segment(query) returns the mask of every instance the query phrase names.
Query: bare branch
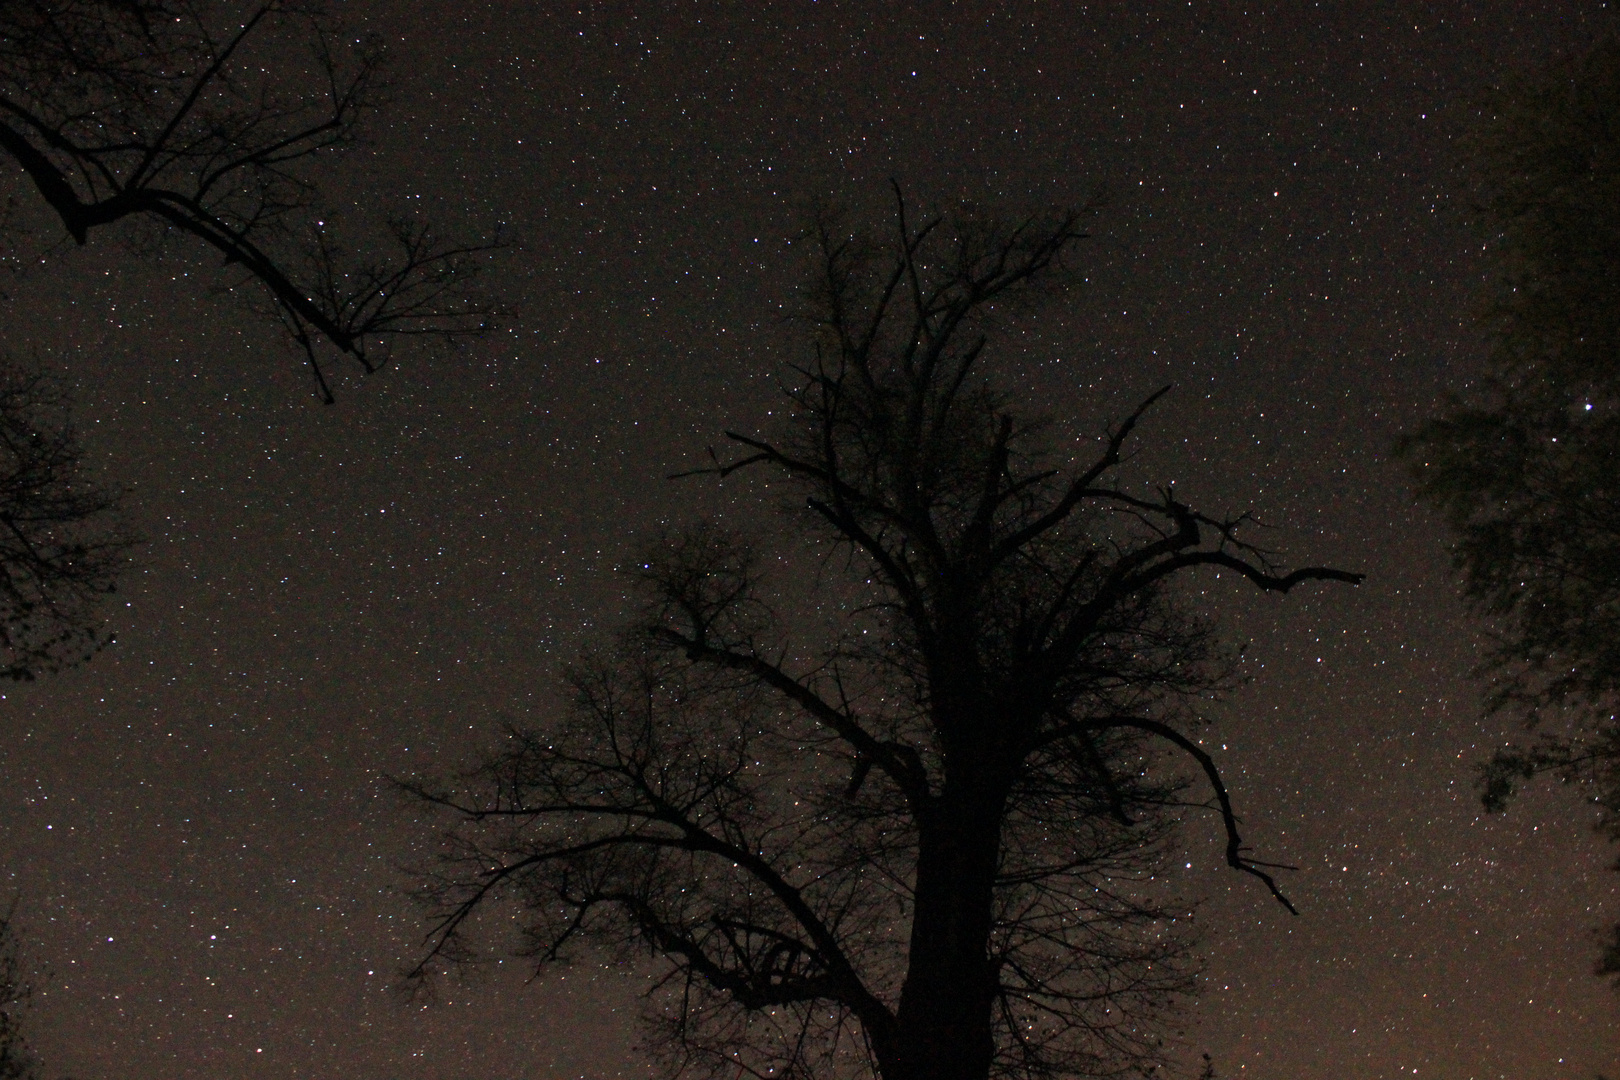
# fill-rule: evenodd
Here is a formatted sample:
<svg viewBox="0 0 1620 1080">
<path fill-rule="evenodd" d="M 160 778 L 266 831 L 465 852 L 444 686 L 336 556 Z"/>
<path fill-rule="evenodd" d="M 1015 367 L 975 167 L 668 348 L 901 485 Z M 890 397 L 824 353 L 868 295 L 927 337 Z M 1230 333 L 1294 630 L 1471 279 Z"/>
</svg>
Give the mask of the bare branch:
<svg viewBox="0 0 1620 1080">
<path fill-rule="evenodd" d="M 1280 890 L 1273 877 L 1261 868 L 1294 870 L 1298 867 L 1252 860 L 1243 855 L 1244 847 L 1230 798 L 1213 758 L 1197 744 L 1167 724 L 1147 719 L 1112 718 L 1095 724 L 1083 725 L 1095 730 L 1110 728 L 1130 728 L 1151 733 L 1173 744 L 1188 754 L 1199 764 L 1215 795 L 1227 836 L 1226 859 L 1228 866 L 1255 877 L 1264 883 L 1273 897 L 1293 915 L 1300 913 Z"/>
<path fill-rule="evenodd" d="M 0 151 L 17 164 L 77 244 L 86 244 L 92 232 L 123 222 L 146 222 L 205 243 L 269 295 L 269 309 L 310 362 L 322 395 L 331 396 L 314 349 L 317 339 L 371 371 L 380 365 L 369 353 L 377 344 L 411 336 L 453 340 L 485 332 L 499 310 L 472 290 L 479 266 L 502 242 L 442 243 L 424 226 L 390 223 L 393 254 L 368 260 L 348 257 L 328 242 L 315 210 L 314 164 L 352 142 L 357 125 L 373 109 L 381 52 L 335 23 L 318 3 L 265 2 L 222 32 L 209 25 L 212 6 L 154 0 L 17 0 L 0 8 L 0 116 Z M 272 41 L 284 50 L 286 38 L 305 46 L 315 75 L 300 86 L 259 54 Z M 314 222 L 308 231 L 290 220 L 304 213 Z"/>
</svg>

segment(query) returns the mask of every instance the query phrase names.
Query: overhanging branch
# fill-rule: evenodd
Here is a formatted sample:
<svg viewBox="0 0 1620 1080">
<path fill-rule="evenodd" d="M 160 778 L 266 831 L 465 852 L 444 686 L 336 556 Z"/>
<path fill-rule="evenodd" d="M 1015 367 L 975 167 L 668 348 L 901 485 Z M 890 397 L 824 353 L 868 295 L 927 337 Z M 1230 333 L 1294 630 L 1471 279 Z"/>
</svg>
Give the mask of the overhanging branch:
<svg viewBox="0 0 1620 1080">
<path fill-rule="evenodd" d="M 1150 733 L 1171 743 L 1185 752 L 1199 764 L 1215 795 L 1227 837 L 1225 856 L 1228 866 L 1257 878 L 1265 884 L 1272 896 L 1292 914 L 1300 914 L 1292 902 L 1283 894 L 1272 875 L 1266 869 L 1298 869 L 1288 865 L 1261 862 L 1244 857 L 1244 847 L 1229 794 L 1214 759 L 1201 747 L 1171 726 L 1155 720 L 1124 717 L 1114 717 L 1092 723 L 1082 721 L 1076 727 L 1080 729 L 1101 730 L 1113 728 L 1128 728 Z"/>
</svg>

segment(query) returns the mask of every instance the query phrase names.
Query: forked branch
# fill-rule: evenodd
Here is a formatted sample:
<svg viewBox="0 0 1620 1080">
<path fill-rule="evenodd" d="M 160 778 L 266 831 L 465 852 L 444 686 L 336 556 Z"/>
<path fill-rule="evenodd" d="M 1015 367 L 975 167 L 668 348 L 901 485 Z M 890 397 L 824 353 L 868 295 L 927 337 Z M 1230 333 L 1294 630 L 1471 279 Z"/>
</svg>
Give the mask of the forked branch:
<svg viewBox="0 0 1620 1080">
<path fill-rule="evenodd" d="M 1295 866 L 1257 861 L 1247 857 L 1231 800 L 1217 765 L 1204 749 L 1170 725 L 1149 719 L 1125 717 L 1114 717 L 1106 720 L 1079 726 L 1093 730 L 1124 728 L 1146 732 L 1171 743 L 1192 757 L 1201 768 L 1214 793 L 1227 837 L 1225 853 L 1227 866 L 1255 877 L 1264 883 L 1273 897 L 1293 915 L 1300 914 L 1292 902 L 1285 896 L 1268 870 L 1276 869 L 1297 870 Z"/>
</svg>

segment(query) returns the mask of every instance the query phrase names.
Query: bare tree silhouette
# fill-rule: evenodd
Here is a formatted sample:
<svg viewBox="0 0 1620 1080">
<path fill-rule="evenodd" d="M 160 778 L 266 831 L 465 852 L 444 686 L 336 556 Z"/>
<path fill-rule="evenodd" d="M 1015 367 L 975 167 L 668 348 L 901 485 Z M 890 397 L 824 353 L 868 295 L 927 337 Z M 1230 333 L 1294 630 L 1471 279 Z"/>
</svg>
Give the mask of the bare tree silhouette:
<svg viewBox="0 0 1620 1080">
<path fill-rule="evenodd" d="M 352 256 L 319 211 L 314 171 L 321 160 L 352 143 L 359 123 L 380 104 L 381 46 L 347 29 L 321 2 L 273 0 L 246 9 L 204 0 L 3 0 L 0 4 L 0 149 L 21 170 L 73 240 L 82 245 L 98 229 L 121 222 L 145 224 L 148 239 L 182 236 L 205 243 L 261 290 L 269 309 L 307 357 L 323 398 L 332 399 L 316 350 L 319 340 L 373 371 L 387 356 L 387 343 L 404 336 L 460 337 L 485 331 L 496 309 L 471 289 L 480 261 L 497 242 L 444 242 L 427 226 L 402 218 L 389 222 L 385 256 Z"/>
<path fill-rule="evenodd" d="M 616 648 L 573 667 L 574 714 L 560 729 L 510 731 L 498 752 L 457 781 L 410 781 L 404 790 L 452 815 L 443 858 L 421 881 L 434 926 L 430 953 L 412 975 L 474 955 L 476 918 L 516 910 L 523 954 L 549 962 L 577 939 L 658 956 L 666 974 L 656 1040 L 673 1072 L 732 1077 L 880 1073 L 886 1080 L 1123 1075 L 1159 1061 L 1165 1011 L 1188 986 L 1186 906 L 1161 876 L 1180 819 L 1190 806 L 1211 806 L 1226 832 L 1226 861 L 1288 904 L 1266 864 L 1247 854 L 1219 768 L 1196 734 L 1198 701 L 1230 685 L 1230 654 L 1171 586 L 1201 568 L 1237 575 L 1263 590 L 1286 592 L 1307 581 L 1360 582 L 1361 575 L 1318 566 L 1286 571 L 1242 536 L 1248 517 L 1210 518 L 1165 488 L 1135 494 L 1118 477 L 1130 438 L 1163 389 L 1151 395 L 1074 469 L 990 372 L 1005 325 L 1061 284 L 1064 255 L 1081 236 L 1079 211 L 1006 224 L 969 215 L 911 222 L 901 200 L 892 233 L 869 241 L 823 218 L 805 240 L 816 256 L 808 316 L 813 344 L 780 428 L 762 435 L 729 433 L 741 456 L 703 471 L 770 470 L 772 491 L 791 493 L 824 555 L 821 597 L 843 613 L 830 643 L 795 641 L 769 602 L 769 566 L 738 533 L 707 524 L 677 534 L 640 565 L 648 615 Z M 1192 803 L 1172 758 L 1189 762 L 1209 801 Z"/>
</svg>

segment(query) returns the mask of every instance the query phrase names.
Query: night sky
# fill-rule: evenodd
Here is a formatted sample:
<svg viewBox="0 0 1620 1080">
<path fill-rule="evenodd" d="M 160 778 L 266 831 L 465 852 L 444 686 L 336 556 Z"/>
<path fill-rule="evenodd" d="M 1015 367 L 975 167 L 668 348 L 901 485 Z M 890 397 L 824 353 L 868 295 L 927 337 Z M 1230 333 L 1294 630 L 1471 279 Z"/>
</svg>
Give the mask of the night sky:
<svg viewBox="0 0 1620 1080">
<path fill-rule="evenodd" d="M 1272 598 L 1207 582 L 1209 604 L 1248 648 L 1253 682 L 1222 707 L 1214 739 L 1258 856 L 1301 866 L 1283 882 L 1303 914 L 1293 919 L 1249 879 L 1221 869 L 1218 822 L 1188 821 L 1186 891 L 1206 897 L 1203 994 L 1176 1029 L 1190 1061 L 1209 1051 L 1222 1075 L 1269 1080 L 1583 1080 L 1620 1064 L 1620 1001 L 1592 974 L 1596 927 L 1620 917 L 1612 859 L 1575 792 L 1538 788 L 1500 819 L 1480 816 L 1469 770 L 1512 725 L 1477 720 L 1476 627 L 1462 616 L 1435 519 L 1414 505 L 1389 445 L 1478 370 L 1479 243 L 1460 224 L 1450 143 L 1483 87 L 1611 25 L 1599 3 L 1203 3 L 932 2 L 378 3 L 343 5 L 394 52 L 395 101 L 326 189 L 357 220 L 414 207 L 450 224 L 517 237 L 488 280 L 514 313 L 490 340 L 335 383 L 339 404 L 325 408 L 285 343 L 226 296 L 208 256 L 152 263 L 105 235 L 4 282 L 8 346 L 61 372 L 79 395 L 81 436 L 104 478 L 127 486 L 130 523 L 149 539 L 112 612 L 119 643 L 79 671 L 10 689 L 0 705 L 0 850 L 30 959 L 49 970 L 31 1019 L 48 1074 L 84 1080 L 290 1078 L 466 1080 L 646 1075 L 632 1021 L 645 972 L 580 963 L 531 983 L 511 964 L 422 1008 L 390 992 L 422 938 L 396 867 L 428 852 L 431 833 L 382 778 L 466 763 L 504 722 L 540 722 L 558 710 L 557 666 L 624 616 L 621 563 L 662 526 L 698 511 L 762 521 L 754 491 L 663 477 L 697 461 L 722 428 L 765 424 L 793 341 L 778 317 L 803 267 L 785 240 L 818 203 L 879 215 L 891 175 L 925 205 L 1043 206 L 1110 192 L 1079 254 L 1088 288 L 1004 344 L 1000 362 L 1032 404 L 1095 431 L 1166 381 L 1177 389 L 1143 426 L 1135 482 L 1167 481 L 1207 511 L 1254 508 L 1292 559 L 1368 571 L 1367 584 Z"/>
</svg>

